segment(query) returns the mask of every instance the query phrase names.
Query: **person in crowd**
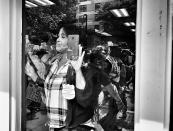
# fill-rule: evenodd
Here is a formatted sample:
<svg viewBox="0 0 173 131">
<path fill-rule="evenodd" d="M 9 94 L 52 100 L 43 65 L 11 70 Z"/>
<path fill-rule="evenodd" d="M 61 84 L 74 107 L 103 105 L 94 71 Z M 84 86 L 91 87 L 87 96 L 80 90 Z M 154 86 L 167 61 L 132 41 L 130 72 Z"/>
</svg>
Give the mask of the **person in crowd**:
<svg viewBox="0 0 173 131">
<path fill-rule="evenodd" d="M 94 91 L 95 92 L 92 97 L 92 106 L 95 112 L 93 118 L 93 122 L 95 126 L 95 127 L 100 128 L 97 130 L 101 130 L 101 127 L 106 131 L 116 130 L 114 129 L 116 128 L 112 129 L 110 126 L 110 123 L 114 124 L 114 121 L 112 120 L 113 117 L 117 117 L 119 119 L 122 117 L 123 113 L 126 109 L 118 93 L 118 91 L 115 85 L 113 85 L 110 79 L 107 71 L 110 70 L 108 66 L 109 66 L 108 63 L 109 63 L 106 59 L 106 58 L 97 47 L 91 51 L 92 53 L 88 56 L 84 57 L 89 59 L 84 60 L 87 61 L 89 60 L 87 70 L 85 76 L 86 83 L 86 87 L 92 87 L 90 92 Z M 108 102 L 111 97 L 114 103 L 115 101 L 114 106 L 116 102 L 116 108 L 113 106 Z M 108 119 L 107 119 L 110 114 L 111 114 L 111 119 Z M 110 108 L 112 108 L 113 112 L 111 113 L 110 112 Z M 100 126 L 102 127 L 98 126 L 100 124 L 102 125 Z"/>
<path fill-rule="evenodd" d="M 115 57 L 109 58 L 111 57 L 107 57 L 110 62 L 113 63 L 114 61 L 118 63 L 117 66 L 119 66 L 120 70 L 120 74 L 119 77 L 120 77 L 119 81 L 115 81 L 118 80 L 113 77 L 117 75 L 112 75 L 115 73 L 111 71 L 111 74 L 110 72 L 114 84 L 116 84 L 118 88 L 120 96 L 123 102 L 126 106 L 127 108 L 126 115 L 123 116 L 126 116 L 124 120 L 116 124 L 119 125 L 123 128 L 131 129 L 133 124 L 133 120 L 129 120 L 129 109 L 130 111 L 134 111 L 134 110 L 133 106 L 127 106 L 129 105 L 133 105 L 134 103 L 134 91 L 133 86 L 134 88 L 135 79 L 134 75 L 135 73 L 135 69 L 133 64 L 132 57 L 134 57 L 134 54 L 128 49 L 126 49 L 121 51 L 122 54 L 121 55 L 126 57 L 124 58 L 128 58 L 128 65 L 127 63 L 123 63 L 124 59 L 120 60 L 122 59 Z M 130 102 L 129 100 L 127 104 L 127 99 L 130 99 Z M 109 56 L 110 53 L 108 53 L 108 56 Z M 131 102 L 131 104 L 128 103 Z M 109 52 L 109 50 L 107 51 Z M 106 50 L 105 52 L 107 52 Z M 122 56 L 121 58 L 123 58 Z M 112 67 L 114 67 L 113 65 Z M 132 59 L 129 59 L 130 58 Z"/>
<path fill-rule="evenodd" d="M 78 59 L 74 60 L 70 60 L 67 58 L 68 42 L 68 37 L 69 33 L 66 27 L 61 27 L 59 31 L 58 36 L 56 42 L 56 48 L 57 54 L 51 58 L 48 58 L 45 65 L 50 65 L 49 73 L 45 74 L 44 83 L 45 94 L 42 95 L 42 98 L 47 107 L 48 120 L 48 124 L 50 128 L 50 131 L 65 131 L 69 130 L 74 131 L 72 130 L 79 131 L 89 131 L 94 128 L 87 125 L 87 121 L 93 116 L 93 111 L 92 105 L 93 95 L 95 94 L 93 90 L 93 86 L 87 86 L 86 81 L 83 75 L 81 68 L 82 63 L 85 52 L 82 53 L 82 48 L 83 47 L 79 46 L 79 55 Z M 34 70 L 32 66 L 28 63 L 25 68 L 27 75 L 31 77 L 34 81 L 38 81 L 40 78 Z"/>
<path fill-rule="evenodd" d="M 108 65 L 104 67 L 105 74 L 106 73 L 108 75 L 111 81 L 114 86 L 115 91 L 117 91 L 124 105 L 125 105 L 123 109 L 119 113 L 118 107 L 118 103 L 117 105 L 116 100 L 111 97 L 104 92 L 104 102 L 100 107 L 100 110 L 104 110 L 105 109 L 101 109 L 104 105 L 104 107 L 108 105 L 108 110 L 107 115 L 106 115 L 100 120 L 100 124 L 104 127 L 105 131 L 120 131 L 122 127 L 122 124 L 119 124 L 124 121 L 126 117 L 127 106 L 127 102 L 125 96 L 125 94 L 121 88 L 119 84 L 120 80 L 120 67 L 118 64 L 118 60 L 110 55 L 110 48 L 106 46 L 99 46 L 96 48 L 98 48 L 105 58 L 106 60 L 106 65 Z M 115 116 L 116 113 L 117 115 L 117 117 L 113 117 Z M 107 104 L 105 103 L 106 101 L 107 103 Z"/>
<path fill-rule="evenodd" d="M 84 51 L 82 54 L 82 49 L 83 48 L 79 47 L 79 56 L 77 60 L 70 60 L 67 58 L 68 42 L 68 31 L 65 27 L 61 27 L 59 32 L 58 37 L 56 41 L 56 46 L 57 54 L 54 56 L 49 58 L 44 61 L 45 65 L 48 65 L 49 72 L 45 74 L 43 79 L 44 83 L 45 94 L 43 94 L 43 100 L 47 107 L 47 112 L 49 120 L 48 123 L 50 130 L 54 131 L 58 130 L 59 131 L 71 130 L 82 131 L 89 131 L 94 129 L 92 123 L 91 125 L 91 120 L 94 114 L 95 109 L 98 104 L 98 97 L 101 91 L 104 90 L 109 93 L 111 97 L 115 100 L 118 106 L 118 110 L 121 112 L 125 107 L 121 99 L 115 86 L 111 82 L 108 75 L 105 72 L 103 67 L 105 66 L 102 57 L 97 57 L 100 55 L 95 52 L 91 54 L 89 60 L 90 61 L 86 70 L 81 68 L 84 55 Z M 26 74 L 32 78 L 36 82 L 41 79 L 34 70 L 32 66 L 28 63 L 26 66 Z"/>
<path fill-rule="evenodd" d="M 31 77 L 26 74 L 25 81 L 26 79 L 25 85 L 26 83 L 26 106 L 28 119 L 35 119 L 31 116 L 37 112 L 41 110 L 43 110 L 42 105 L 43 105 L 41 97 L 41 92 L 44 92 L 44 88 L 43 90 L 44 85 L 43 83 L 39 81 L 35 82 Z M 46 73 L 46 69 L 44 64 L 40 60 L 41 56 L 45 55 L 47 52 L 43 50 L 37 50 L 39 49 L 39 45 L 35 45 L 35 43 L 34 42 L 29 40 L 27 35 L 26 40 L 26 45 L 25 54 L 26 66 L 27 68 L 28 64 L 34 68 L 37 74 L 37 76 L 41 78 L 40 80 L 44 79 L 44 74 Z"/>
</svg>

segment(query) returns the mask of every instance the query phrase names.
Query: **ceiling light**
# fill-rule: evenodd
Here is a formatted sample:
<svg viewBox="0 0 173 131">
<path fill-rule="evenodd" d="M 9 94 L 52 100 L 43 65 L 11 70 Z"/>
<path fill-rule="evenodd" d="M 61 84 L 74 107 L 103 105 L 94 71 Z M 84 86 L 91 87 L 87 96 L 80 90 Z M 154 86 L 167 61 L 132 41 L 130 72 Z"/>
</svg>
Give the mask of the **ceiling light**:
<svg viewBox="0 0 173 131">
<path fill-rule="evenodd" d="M 124 25 L 126 26 L 130 26 L 132 25 L 128 22 L 125 22 Z"/>
<path fill-rule="evenodd" d="M 31 1 L 35 2 L 40 5 L 46 6 L 47 5 L 52 5 L 56 3 L 54 3 L 49 0 L 33 0 Z"/>
<path fill-rule="evenodd" d="M 25 1 L 26 5 L 30 7 L 36 7 L 39 6 L 31 2 L 27 1 Z"/>
<path fill-rule="evenodd" d="M 25 6 L 29 8 L 34 7 L 36 7 L 40 5 L 43 6 L 51 5 L 56 4 L 49 0 L 29 0 L 28 2 L 28 0 L 25 2 Z"/>
<path fill-rule="evenodd" d="M 25 4 L 26 7 L 30 8 L 33 7 L 27 4 Z"/>
<path fill-rule="evenodd" d="M 133 22 L 125 22 L 124 25 L 127 26 L 135 26 L 135 23 Z"/>
<path fill-rule="evenodd" d="M 113 36 L 111 34 L 104 32 L 103 32 L 100 34 L 107 36 Z"/>
<path fill-rule="evenodd" d="M 120 10 L 122 13 L 124 17 L 130 16 L 129 15 L 126 9 L 122 8 L 124 9 L 120 9 Z"/>
<path fill-rule="evenodd" d="M 115 10 L 111 10 L 112 13 L 118 17 L 122 17 L 122 16 L 119 11 L 118 9 L 113 9 Z"/>
<path fill-rule="evenodd" d="M 44 5 L 42 6 L 48 5 L 46 3 L 41 0 L 35 0 L 33 1 L 40 5 Z"/>
<path fill-rule="evenodd" d="M 48 0 L 41 0 L 44 2 L 48 4 L 49 5 L 51 5 L 56 4 Z"/>
<path fill-rule="evenodd" d="M 130 22 L 131 27 L 132 26 L 135 26 L 135 23 L 134 22 Z"/>
<path fill-rule="evenodd" d="M 100 34 L 102 35 L 109 36 L 113 36 L 111 34 L 104 32 L 102 32 L 97 29 L 95 29 L 95 32 Z"/>
<path fill-rule="evenodd" d="M 131 29 L 132 33 L 133 32 L 137 31 L 135 29 Z"/>
<path fill-rule="evenodd" d="M 128 17 L 129 15 L 126 9 L 122 8 L 123 9 L 115 9 L 109 11 L 113 12 L 111 13 L 117 17 Z"/>
</svg>

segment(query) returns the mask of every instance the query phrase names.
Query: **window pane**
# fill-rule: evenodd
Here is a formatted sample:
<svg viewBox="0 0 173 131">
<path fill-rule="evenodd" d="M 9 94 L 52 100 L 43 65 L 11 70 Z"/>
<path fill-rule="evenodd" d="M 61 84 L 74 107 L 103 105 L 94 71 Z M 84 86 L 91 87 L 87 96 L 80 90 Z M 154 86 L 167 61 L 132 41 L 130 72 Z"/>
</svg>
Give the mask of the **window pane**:
<svg viewBox="0 0 173 131">
<path fill-rule="evenodd" d="M 79 10 L 81 12 L 86 12 L 87 10 L 87 6 L 85 5 L 80 5 Z"/>
<path fill-rule="evenodd" d="M 95 6 L 95 11 L 98 11 L 100 9 L 101 5 L 101 3 L 96 3 Z"/>
<path fill-rule="evenodd" d="M 26 0 L 25 7 L 25 17 L 23 21 L 25 30 L 25 61 L 25 86 L 23 89 L 25 93 L 23 100 L 25 101 L 23 108 L 26 112 L 25 116 L 26 118 L 25 124 L 27 131 L 33 130 L 36 131 L 49 131 L 49 128 L 59 128 L 67 126 L 67 121 L 70 121 L 69 125 L 74 127 L 73 123 L 80 123 L 77 127 L 79 131 L 86 127 L 90 129 L 96 129 L 99 131 L 103 129 L 108 131 L 119 130 L 134 130 L 134 114 L 135 68 L 135 31 L 132 32 L 131 29 L 135 29 L 136 17 L 136 2 L 129 3 L 110 1 L 97 3 L 91 2 L 93 4 L 80 3 L 88 0 L 71 0 L 67 2 L 67 0 L 56 1 L 54 0 L 48 0 L 56 3 L 47 5 L 44 2 L 38 3 L 38 0 Z M 77 77 L 73 74 L 79 73 L 70 68 L 75 68 L 71 60 L 77 61 L 79 42 L 85 51 L 85 53 L 81 67 L 84 77 Z M 129 18 L 117 18 L 110 9 L 118 9 L 126 7 L 129 14 Z M 82 89 L 77 90 L 78 87 L 76 83 L 78 78 L 80 78 L 80 85 L 82 82 L 82 78 L 85 78 L 86 85 L 85 87 L 87 92 L 83 93 Z M 90 124 L 85 126 L 79 126 L 90 120 L 92 120 Z M 133 23 L 132 26 L 125 26 L 125 22 Z M 110 90 L 106 90 L 108 85 L 111 85 Z M 81 117 L 77 117 L 81 111 Z M 73 110 L 70 115 L 68 113 Z"/>
</svg>

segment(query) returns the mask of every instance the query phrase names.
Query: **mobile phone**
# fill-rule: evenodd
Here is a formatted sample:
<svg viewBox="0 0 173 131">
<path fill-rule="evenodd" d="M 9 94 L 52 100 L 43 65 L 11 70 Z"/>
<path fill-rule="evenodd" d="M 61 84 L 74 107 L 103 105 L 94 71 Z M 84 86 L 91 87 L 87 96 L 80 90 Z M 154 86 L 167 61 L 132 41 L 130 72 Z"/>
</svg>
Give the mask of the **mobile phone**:
<svg viewBox="0 0 173 131">
<path fill-rule="evenodd" d="M 69 46 L 67 57 L 68 55 L 68 58 L 73 60 L 73 59 L 78 57 L 79 55 L 79 35 L 73 34 L 75 35 L 69 35 L 68 38 L 68 48 Z"/>
</svg>

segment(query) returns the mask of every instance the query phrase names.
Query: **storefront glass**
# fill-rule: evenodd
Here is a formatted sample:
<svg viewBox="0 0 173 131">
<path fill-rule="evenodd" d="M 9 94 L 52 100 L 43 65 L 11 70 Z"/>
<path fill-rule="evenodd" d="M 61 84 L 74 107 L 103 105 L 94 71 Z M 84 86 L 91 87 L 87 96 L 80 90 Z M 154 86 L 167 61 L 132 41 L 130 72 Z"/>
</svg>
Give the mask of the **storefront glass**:
<svg viewBox="0 0 173 131">
<path fill-rule="evenodd" d="M 26 126 L 23 130 L 30 131 L 48 131 L 53 129 L 50 127 L 48 114 L 50 113 L 46 104 L 45 97 L 45 81 L 50 73 L 53 59 L 57 54 L 57 40 L 59 38 L 58 31 L 62 25 L 69 29 L 67 57 L 68 60 L 76 60 L 78 56 L 78 45 L 80 44 L 85 52 L 82 67 L 84 69 L 83 74 L 87 84 L 89 82 L 87 73 L 89 72 L 88 65 L 92 64 L 92 59 L 94 56 L 94 66 L 104 72 L 106 79 L 99 79 L 97 96 L 90 96 L 97 99 L 93 101 L 98 103 L 92 103 L 86 106 L 88 107 L 81 107 L 79 108 L 92 109 L 94 110 L 88 113 L 93 117 L 88 118 L 88 121 L 79 124 L 100 131 L 134 131 L 134 118 L 135 86 L 135 51 L 136 39 L 135 35 L 136 23 L 136 8 L 137 4 L 136 0 L 108 1 L 110 2 L 88 0 L 87 2 L 75 0 L 63 0 L 59 1 L 53 0 L 25 0 L 25 16 L 24 20 L 25 40 L 25 79 L 24 98 L 25 102 L 23 107 L 26 111 L 26 118 L 24 122 Z M 106 90 L 107 84 L 109 81 L 114 88 L 110 91 Z M 120 98 L 113 98 L 112 92 L 117 93 Z M 97 52 L 102 58 L 97 57 L 93 52 Z M 77 96 L 72 100 L 77 101 Z M 68 126 L 66 124 L 60 127 Z M 99 62 L 95 60 L 99 58 Z M 96 64 L 101 61 L 102 63 Z M 121 102 L 117 100 L 117 99 L 121 100 Z"/>
</svg>

